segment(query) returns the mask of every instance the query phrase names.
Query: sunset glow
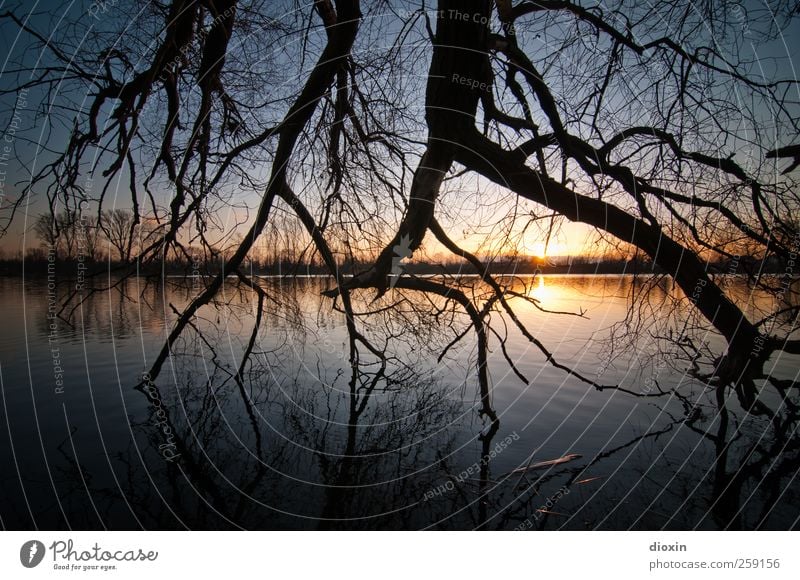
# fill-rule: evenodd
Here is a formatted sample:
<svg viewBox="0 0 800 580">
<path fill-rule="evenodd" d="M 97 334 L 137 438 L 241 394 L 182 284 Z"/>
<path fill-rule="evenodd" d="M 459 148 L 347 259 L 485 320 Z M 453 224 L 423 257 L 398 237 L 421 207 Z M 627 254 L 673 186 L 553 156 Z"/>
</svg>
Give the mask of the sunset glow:
<svg viewBox="0 0 800 580">
<path fill-rule="evenodd" d="M 534 286 L 530 292 L 530 296 L 539 301 L 545 301 L 553 298 L 553 288 L 548 287 L 545 283 L 545 279 L 543 275 L 538 275 Z"/>
<path fill-rule="evenodd" d="M 540 258 L 547 258 L 548 251 L 552 251 L 553 247 L 549 246 L 544 242 L 537 242 L 533 244 L 531 255 Z"/>
</svg>

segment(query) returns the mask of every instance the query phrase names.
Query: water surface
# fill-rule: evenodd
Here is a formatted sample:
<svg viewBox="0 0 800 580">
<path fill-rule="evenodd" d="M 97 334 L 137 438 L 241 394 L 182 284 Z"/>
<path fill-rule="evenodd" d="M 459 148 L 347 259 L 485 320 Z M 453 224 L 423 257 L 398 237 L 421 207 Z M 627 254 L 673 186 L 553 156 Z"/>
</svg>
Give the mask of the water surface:
<svg viewBox="0 0 800 580">
<path fill-rule="evenodd" d="M 177 315 L 203 282 L 199 279 L 127 280 L 58 312 L 69 287 L 49 287 L 45 279 L 0 278 L 2 406 L 0 512 L 3 528 L 216 529 L 647 529 L 796 528 L 800 512 L 796 408 L 765 382 L 761 397 L 777 416 L 745 414 L 733 393 L 712 389 L 688 375 L 689 361 L 661 338 L 701 322 L 673 306 L 674 290 L 667 282 L 618 276 L 577 277 L 563 276 L 524 280 L 519 287 L 547 310 L 583 313 L 583 317 L 544 312 L 521 300 L 513 301 L 523 323 L 556 357 L 595 383 L 626 388 L 599 390 L 547 363 L 543 354 L 497 314 L 493 314 L 489 366 L 493 407 L 500 417 L 500 430 L 487 442 L 475 370 L 476 344 L 463 315 L 407 294 L 385 311 L 367 295 L 356 297 L 356 309 L 373 313 L 358 324 L 366 337 L 392 355 L 385 368 L 367 353 L 353 384 L 343 314 L 319 293 L 332 284 L 325 278 L 261 279 L 268 296 L 249 360 L 237 375 L 256 320 L 257 297 L 229 282 L 215 306 L 202 309 L 147 392 L 135 388 L 157 355 Z M 774 357 L 767 366 L 777 378 L 797 380 L 798 358 Z M 714 349 L 721 345 L 714 333 L 700 336 Z M 636 298 L 652 285 L 648 300 Z M 642 317 L 628 317 L 634 306 Z"/>
</svg>

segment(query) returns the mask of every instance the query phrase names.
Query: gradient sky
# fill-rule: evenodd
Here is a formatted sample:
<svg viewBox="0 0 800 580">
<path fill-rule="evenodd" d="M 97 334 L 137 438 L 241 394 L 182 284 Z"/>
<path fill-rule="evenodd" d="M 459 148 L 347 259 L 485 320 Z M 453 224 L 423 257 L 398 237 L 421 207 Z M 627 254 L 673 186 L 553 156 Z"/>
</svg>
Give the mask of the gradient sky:
<svg viewBox="0 0 800 580">
<path fill-rule="evenodd" d="M 12 118 L 12 109 L 17 95 L 9 94 L 0 96 L 0 128 L 3 134 L 0 145 L 0 175 L 3 196 L 2 207 L 6 207 L 8 199 L 14 199 L 19 190 L 15 182 L 24 179 L 33 161 L 40 164 L 48 155 L 36 156 L 36 144 L 47 137 L 51 145 L 63 144 L 67 134 L 65 127 L 50 123 L 45 123 L 41 113 L 37 114 L 40 95 L 33 90 L 27 94 L 26 105 Z M 65 3 L 52 0 L 4 2 L 0 0 L 0 12 L 11 10 L 45 35 L 56 32 L 70 17 L 93 18 L 92 13 L 98 11 L 97 5 L 83 0 Z M 5 20 L 0 22 L 0 55 L 6 55 L 0 62 L 0 87 L 8 91 L 13 80 L 7 72 L 15 61 L 20 61 L 27 67 L 35 67 L 44 56 L 28 49 L 29 43 L 15 26 Z M 756 56 L 765 64 L 765 70 L 778 70 L 784 78 L 796 78 L 795 63 L 800 55 L 800 23 L 797 18 L 782 40 L 760 48 Z M 24 247 L 34 247 L 39 245 L 30 233 L 30 223 L 45 207 L 40 193 L 27 201 L 21 214 L 17 215 L 8 235 L 0 240 L 0 248 L 8 257 Z M 586 251 L 588 228 L 579 224 L 567 224 L 551 242 L 548 254 L 553 255 L 576 254 Z M 129 194 L 124 184 L 128 176 L 121 175 L 121 188 L 111 194 L 106 207 L 127 207 Z M 541 255 L 545 249 L 542 239 L 537 236 L 528 236 L 521 242 L 520 249 L 527 253 Z M 742 50 L 754 51 L 748 39 L 747 11 L 759 2 L 744 2 L 741 13 L 743 41 Z M 9 142 L 12 149 L 5 166 L 2 146 Z M 459 241 L 474 248 L 475 241 L 468 238 Z M 254 192 L 250 205 L 254 207 L 259 198 Z M 113 9 L 114 0 L 105 0 L 109 10 Z M 102 27 L 106 21 L 96 17 L 97 26 Z M 434 253 L 439 249 L 433 244 L 428 251 Z M 228 221 L 237 220 L 237 215 L 231 214 Z M 0 210 L 0 215 L 5 221 L 7 214 Z M 419 64 L 426 70 L 428 62 Z"/>
</svg>

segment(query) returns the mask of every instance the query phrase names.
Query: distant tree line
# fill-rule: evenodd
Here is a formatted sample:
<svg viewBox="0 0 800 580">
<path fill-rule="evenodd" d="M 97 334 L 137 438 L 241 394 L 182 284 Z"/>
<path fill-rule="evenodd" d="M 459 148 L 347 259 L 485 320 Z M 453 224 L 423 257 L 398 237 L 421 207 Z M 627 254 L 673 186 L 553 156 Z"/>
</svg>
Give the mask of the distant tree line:
<svg viewBox="0 0 800 580">
<path fill-rule="evenodd" d="M 63 211 L 57 214 L 43 213 L 36 220 L 33 229 L 36 236 L 41 243 L 41 247 L 30 249 L 27 258 L 46 257 L 53 252 L 57 260 L 64 261 L 82 260 L 90 262 L 107 261 L 125 262 L 129 261 L 138 234 L 132 211 L 123 209 L 103 210 L 98 217 L 80 213 L 76 211 Z"/>
<path fill-rule="evenodd" d="M 128 264 L 158 232 L 158 224 L 138 223 L 133 213 L 125 208 L 101 211 L 99 217 L 66 211 L 55 214 L 43 213 L 36 219 L 33 230 L 40 245 L 27 249 L 24 258 L 27 272 L 45 271 L 48 262 L 120 265 Z M 602 256 L 578 255 L 546 258 L 523 255 L 499 255 L 484 261 L 485 273 L 497 275 L 561 274 L 615 274 L 661 272 L 660 268 L 640 252 L 628 258 L 618 251 Z M 301 233 L 285 223 L 282 228 L 267 232 L 265 244 L 247 260 L 248 270 L 259 275 L 328 275 L 328 267 Z M 161 262 L 144 265 L 143 274 L 156 273 L 210 275 L 219 273 L 222 264 L 232 253 L 224 249 L 215 255 L 209 254 L 203 246 L 181 246 L 181 251 L 165 256 Z M 403 273 L 422 275 L 473 273 L 456 257 L 437 255 L 433 257 L 419 257 L 402 265 Z M 726 259 L 717 259 L 709 262 L 709 269 L 717 273 L 746 274 L 779 272 L 780 264 L 750 256 L 734 256 Z M 346 275 L 357 273 L 372 264 L 373 256 L 355 257 L 350 253 L 343 253 L 339 271 Z M 23 255 L 10 258 L 0 258 L 0 274 L 21 274 Z M 232 242 L 232 247 L 241 242 L 237 237 Z"/>
</svg>

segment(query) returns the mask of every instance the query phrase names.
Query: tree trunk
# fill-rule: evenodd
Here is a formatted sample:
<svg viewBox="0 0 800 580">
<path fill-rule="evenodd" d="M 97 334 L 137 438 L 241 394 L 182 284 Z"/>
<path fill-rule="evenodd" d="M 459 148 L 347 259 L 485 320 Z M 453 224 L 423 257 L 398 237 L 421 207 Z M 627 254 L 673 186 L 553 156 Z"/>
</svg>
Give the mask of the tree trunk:
<svg viewBox="0 0 800 580">
<path fill-rule="evenodd" d="M 692 250 L 684 247 L 661 230 L 613 205 L 600 200 L 579 194 L 529 168 L 519 157 L 490 141 L 473 129 L 472 134 L 456 152 L 456 161 L 525 198 L 541 204 L 573 221 L 585 223 L 607 232 L 621 240 L 633 244 L 644 252 L 660 267 L 668 272 L 701 313 L 728 341 L 728 352 L 718 363 L 715 374 L 726 382 L 737 382 L 745 374 L 751 376 L 760 374 L 768 351 L 755 348 L 760 335 L 757 329 L 709 276 L 702 261 Z"/>
</svg>

